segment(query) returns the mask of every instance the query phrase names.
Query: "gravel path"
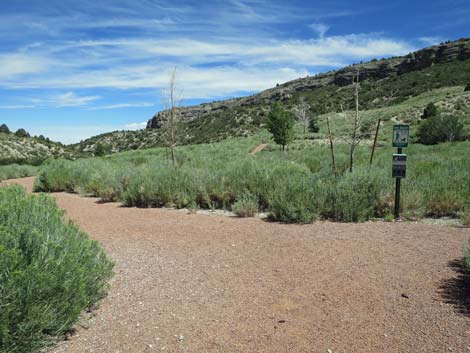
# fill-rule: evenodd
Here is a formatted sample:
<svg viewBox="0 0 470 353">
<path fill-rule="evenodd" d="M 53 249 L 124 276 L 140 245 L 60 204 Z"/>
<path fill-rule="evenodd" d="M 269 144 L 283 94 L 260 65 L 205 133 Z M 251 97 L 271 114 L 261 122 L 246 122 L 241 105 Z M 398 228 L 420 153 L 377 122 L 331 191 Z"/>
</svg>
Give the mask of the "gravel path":
<svg viewBox="0 0 470 353">
<path fill-rule="evenodd" d="M 464 244 L 470 237 L 470 230 L 415 223 L 375 223 L 351 224 L 320 222 L 305 226 L 269 223 L 259 219 L 240 219 L 214 215 L 200 215 L 168 210 L 123 208 L 116 204 L 100 204 L 94 199 L 61 193 L 55 195 L 58 203 L 76 223 L 104 246 L 116 263 L 116 272 L 109 295 L 101 304 L 94 317 L 84 323 L 71 338 L 50 351 L 59 353 L 90 352 L 114 353 L 157 352 L 231 353 L 274 352 L 365 353 L 470 352 L 470 300 L 470 288 L 466 288 L 459 262 Z M 31 188 L 32 178 L 13 181 Z"/>
</svg>

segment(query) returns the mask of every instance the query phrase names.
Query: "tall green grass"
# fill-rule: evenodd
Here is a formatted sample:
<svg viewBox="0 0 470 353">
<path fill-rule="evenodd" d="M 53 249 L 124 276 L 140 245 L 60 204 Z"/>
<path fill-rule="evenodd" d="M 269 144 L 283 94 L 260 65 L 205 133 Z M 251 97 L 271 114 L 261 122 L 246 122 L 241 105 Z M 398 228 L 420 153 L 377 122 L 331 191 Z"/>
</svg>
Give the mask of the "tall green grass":
<svg viewBox="0 0 470 353">
<path fill-rule="evenodd" d="M 0 352 L 5 353 L 24 353 L 35 352 L 48 345 L 56 338 L 71 328 L 78 318 L 82 310 L 91 307 L 106 294 L 108 280 L 112 274 L 112 265 L 96 242 L 91 240 L 72 223 L 64 223 L 63 212 L 58 209 L 53 198 L 45 195 L 37 196 L 27 195 L 21 187 L 0 187 Z"/>
<path fill-rule="evenodd" d="M 36 190 L 47 191 L 66 191 L 101 197 L 108 201 L 122 201 L 126 206 L 149 207 L 190 207 L 231 209 L 247 193 L 258 202 L 258 210 L 269 212 L 272 219 L 287 222 L 308 223 L 318 218 L 342 221 L 363 221 L 376 217 L 384 217 L 392 212 L 394 187 L 394 181 L 391 177 L 391 157 L 394 151 L 391 147 L 379 148 L 373 165 L 369 166 L 370 147 L 362 146 L 357 147 L 355 167 L 352 174 L 346 172 L 348 164 L 348 146 L 338 144 L 336 148 L 337 178 L 331 172 L 330 153 L 328 147 L 305 140 L 299 140 L 291 146 L 288 152 L 282 153 L 273 145 L 254 157 L 248 153 L 259 144 L 269 141 L 269 135 L 261 133 L 252 137 L 230 139 L 214 144 L 184 146 L 177 149 L 178 166 L 174 166 L 166 160 L 164 148 L 121 153 L 106 157 L 81 160 L 73 162 L 62 160 L 52 161 L 42 166 L 36 185 Z M 403 182 L 403 212 L 406 217 L 441 216 L 459 217 L 470 204 L 470 142 L 462 142 L 435 146 L 412 145 L 406 151 L 409 156 L 407 177 Z"/>
<path fill-rule="evenodd" d="M 4 180 L 32 176 L 36 174 L 37 168 L 32 166 L 12 164 L 13 165 L 1 166 L 0 167 L 0 182 Z"/>
</svg>

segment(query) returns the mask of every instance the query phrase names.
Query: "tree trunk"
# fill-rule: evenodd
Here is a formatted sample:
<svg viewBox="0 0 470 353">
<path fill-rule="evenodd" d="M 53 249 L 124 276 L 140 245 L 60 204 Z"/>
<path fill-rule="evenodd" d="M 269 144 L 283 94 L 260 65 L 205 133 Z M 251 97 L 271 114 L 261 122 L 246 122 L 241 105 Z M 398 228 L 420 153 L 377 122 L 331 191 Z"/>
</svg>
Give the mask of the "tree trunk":
<svg viewBox="0 0 470 353">
<path fill-rule="evenodd" d="M 334 148 L 331 131 L 330 126 L 329 119 L 327 116 L 327 122 L 328 130 L 330 145 L 331 154 L 332 162 L 332 167 L 334 176 L 336 177 L 336 168 L 335 163 Z"/>
<path fill-rule="evenodd" d="M 351 174 L 353 170 L 354 154 L 355 148 L 357 144 L 357 131 L 359 123 L 359 72 L 357 72 L 357 74 L 355 86 L 355 94 L 356 112 L 354 120 L 350 150 L 350 164 L 349 171 Z M 354 82 L 354 77 L 353 80 Z"/>
<path fill-rule="evenodd" d="M 374 155 L 376 147 L 378 135 L 380 127 L 381 119 L 378 119 L 376 130 L 374 138 L 370 160 L 369 166 L 370 165 L 372 165 Z"/>
</svg>

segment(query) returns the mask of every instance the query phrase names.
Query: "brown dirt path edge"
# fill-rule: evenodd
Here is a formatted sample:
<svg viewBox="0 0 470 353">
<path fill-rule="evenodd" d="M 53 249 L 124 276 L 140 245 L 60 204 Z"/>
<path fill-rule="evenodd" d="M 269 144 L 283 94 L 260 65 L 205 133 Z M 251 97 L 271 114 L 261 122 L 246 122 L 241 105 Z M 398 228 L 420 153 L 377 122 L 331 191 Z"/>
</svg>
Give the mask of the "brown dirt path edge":
<svg viewBox="0 0 470 353">
<path fill-rule="evenodd" d="M 465 300 L 463 283 L 457 260 L 461 258 L 463 246 L 470 236 L 470 230 L 411 223 L 377 223 L 349 224 L 319 222 L 304 226 L 269 223 L 258 219 L 239 219 L 220 216 L 188 215 L 178 211 L 124 208 L 116 204 L 98 204 L 96 200 L 63 193 L 54 195 L 58 203 L 76 223 L 104 246 L 116 263 L 116 272 L 109 295 L 101 304 L 94 319 L 67 341 L 54 348 L 49 352 L 101 352 L 106 353 L 163 352 L 322 352 L 346 353 L 381 352 L 470 352 L 470 328 L 469 301 Z M 31 187 L 32 182 L 30 178 L 12 182 Z"/>
<path fill-rule="evenodd" d="M 250 154 L 254 156 L 258 153 L 265 149 L 268 145 L 269 144 L 261 144 L 255 148 Z"/>
</svg>

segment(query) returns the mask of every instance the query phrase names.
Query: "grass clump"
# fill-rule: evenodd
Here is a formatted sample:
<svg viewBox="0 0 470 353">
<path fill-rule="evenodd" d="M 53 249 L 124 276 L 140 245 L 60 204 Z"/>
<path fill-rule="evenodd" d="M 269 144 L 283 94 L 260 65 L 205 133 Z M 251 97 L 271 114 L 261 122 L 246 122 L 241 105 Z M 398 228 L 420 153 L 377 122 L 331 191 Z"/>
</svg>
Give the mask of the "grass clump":
<svg viewBox="0 0 470 353">
<path fill-rule="evenodd" d="M 465 226 L 470 227 L 470 210 L 465 210 L 461 217 L 462 223 Z"/>
<path fill-rule="evenodd" d="M 91 240 L 72 223 L 64 223 L 62 211 L 58 209 L 53 198 L 44 195 L 38 196 L 27 195 L 21 187 L 0 188 L 0 351 L 11 353 L 35 352 L 50 344 L 72 327 L 79 317 L 82 310 L 93 307 L 106 293 L 108 280 L 112 275 L 113 264 L 109 261 L 97 242 Z"/>
<path fill-rule="evenodd" d="M 470 273 L 470 242 L 469 242 L 466 249 L 465 250 L 464 257 L 464 261 L 467 271 L 469 271 Z"/>
<path fill-rule="evenodd" d="M 37 168 L 32 166 L 12 164 L 13 165 L 1 166 L 0 167 L 0 182 L 4 180 L 27 177 L 35 175 L 37 170 Z"/>
<path fill-rule="evenodd" d="M 380 170 L 363 168 L 352 173 L 348 173 L 339 179 L 327 184 L 326 189 L 323 209 L 322 213 L 324 218 L 331 219 L 337 221 L 352 222 L 365 221 L 377 216 L 384 217 L 390 210 L 383 206 L 383 191 L 387 189 L 387 174 Z"/>
<path fill-rule="evenodd" d="M 232 209 L 233 212 L 240 217 L 254 217 L 259 211 L 259 207 L 258 200 L 256 196 L 250 193 L 245 193 L 240 196 L 238 200 L 233 204 Z"/>
</svg>

